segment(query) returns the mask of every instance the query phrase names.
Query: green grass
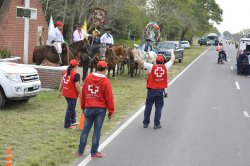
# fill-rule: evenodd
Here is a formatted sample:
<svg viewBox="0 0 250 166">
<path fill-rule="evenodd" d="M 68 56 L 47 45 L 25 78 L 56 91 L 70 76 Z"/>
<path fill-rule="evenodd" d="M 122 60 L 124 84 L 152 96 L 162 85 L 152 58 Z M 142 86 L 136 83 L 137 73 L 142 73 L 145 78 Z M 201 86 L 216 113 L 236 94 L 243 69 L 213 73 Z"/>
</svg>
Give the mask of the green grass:
<svg viewBox="0 0 250 166">
<path fill-rule="evenodd" d="M 0 132 L 0 166 L 4 165 L 6 154 L 3 152 L 8 148 L 12 148 L 12 157 L 13 165 L 18 166 L 66 166 L 71 164 L 75 160 L 74 155 L 78 147 L 80 132 L 79 130 L 67 130 L 63 128 L 66 105 L 65 99 L 63 97 L 59 98 L 56 97 L 56 91 L 43 91 L 37 96 L 31 99 L 28 103 L 12 102 L 7 107 L 0 111 Z M 105 120 L 102 132 L 102 139 L 104 139 L 111 130 L 115 128 L 131 114 L 137 110 L 144 103 L 146 95 L 146 89 L 145 87 L 146 81 L 141 78 L 130 78 L 126 73 L 122 76 L 118 76 L 110 79 L 112 84 L 115 101 L 115 109 L 116 113 L 112 120 Z M 207 48 L 205 47 L 194 46 L 189 50 L 185 50 L 184 60 L 183 63 L 175 63 L 173 67 L 170 70 L 169 78 L 171 79 L 175 76 L 182 70 L 194 59 Z M 79 120 L 81 111 L 78 100 L 77 111 L 77 117 Z M 88 144 L 92 136 L 91 132 L 89 138 Z M 89 143 L 86 149 L 89 149 L 90 145 Z"/>
</svg>

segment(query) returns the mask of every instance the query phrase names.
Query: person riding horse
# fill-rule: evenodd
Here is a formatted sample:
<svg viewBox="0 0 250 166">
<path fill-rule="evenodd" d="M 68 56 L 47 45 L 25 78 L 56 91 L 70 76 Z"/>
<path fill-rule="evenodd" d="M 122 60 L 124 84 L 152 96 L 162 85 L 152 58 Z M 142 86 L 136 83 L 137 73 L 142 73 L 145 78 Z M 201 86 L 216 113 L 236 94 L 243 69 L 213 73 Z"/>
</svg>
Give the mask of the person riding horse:
<svg viewBox="0 0 250 166">
<path fill-rule="evenodd" d="M 90 35 L 91 37 L 91 35 L 84 31 L 82 28 L 83 25 L 80 23 L 77 24 L 77 29 L 74 31 L 73 36 L 73 42 L 77 42 L 84 39 L 85 37 L 87 39 Z"/>
<path fill-rule="evenodd" d="M 153 49 L 153 48 L 151 44 L 149 43 L 152 41 L 149 37 L 148 39 L 147 37 L 146 42 L 144 45 L 143 43 L 142 50 L 146 52 L 154 50 Z"/>
<path fill-rule="evenodd" d="M 113 36 L 111 34 L 111 30 L 113 29 L 110 28 L 106 28 L 105 30 L 105 34 L 102 35 L 100 39 L 101 43 L 106 46 L 109 47 L 111 47 L 114 43 Z"/>
<path fill-rule="evenodd" d="M 100 30 L 99 32 L 96 28 L 92 33 L 92 35 L 93 36 L 89 37 L 90 45 L 100 45 L 101 44 L 100 37 Z"/>
<path fill-rule="evenodd" d="M 52 46 L 52 52 L 53 50 L 58 53 L 59 59 L 60 60 L 59 63 L 62 64 L 61 56 L 60 56 L 64 50 L 65 52 L 66 50 L 66 44 L 64 43 L 63 30 L 64 23 L 59 21 L 57 23 L 56 21 L 55 35 L 51 42 L 48 42 L 47 45 Z"/>
</svg>

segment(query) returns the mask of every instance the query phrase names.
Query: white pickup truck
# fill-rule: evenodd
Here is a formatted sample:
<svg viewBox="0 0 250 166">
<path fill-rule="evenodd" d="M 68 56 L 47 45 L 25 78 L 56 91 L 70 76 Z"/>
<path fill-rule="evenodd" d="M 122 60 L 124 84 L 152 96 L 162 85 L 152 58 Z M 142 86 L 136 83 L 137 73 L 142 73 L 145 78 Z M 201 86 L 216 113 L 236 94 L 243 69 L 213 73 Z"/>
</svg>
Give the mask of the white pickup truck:
<svg viewBox="0 0 250 166">
<path fill-rule="evenodd" d="M 41 85 L 41 84 L 37 70 L 32 67 L 26 65 L 8 62 L 1 62 L 0 60 L 0 108 L 3 107 L 8 100 L 16 100 L 27 101 L 32 97 L 36 96 L 39 91 L 40 91 Z"/>
</svg>

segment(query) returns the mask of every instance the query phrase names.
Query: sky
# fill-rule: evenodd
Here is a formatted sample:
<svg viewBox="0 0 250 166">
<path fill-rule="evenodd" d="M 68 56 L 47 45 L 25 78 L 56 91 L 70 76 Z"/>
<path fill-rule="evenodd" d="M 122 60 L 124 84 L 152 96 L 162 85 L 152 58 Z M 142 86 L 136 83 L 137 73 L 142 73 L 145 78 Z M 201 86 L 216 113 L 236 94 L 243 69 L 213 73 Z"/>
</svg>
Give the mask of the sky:
<svg viewBox="0 0 250 166">
<path fill-rule="evenodd" d="M 249 10 L 250 4 L 250 0 L 215 0 L 216 2 L 220 7 L 223 11 L 223 17 L 222 15 L 223 21 L 220 25 L 215 25 L 222 34 L 224 31 L 228 31 L 231 33 L 236 33 L 241 31 L 244 29 L 250 29 L 250 8 Z"/>
</svg>

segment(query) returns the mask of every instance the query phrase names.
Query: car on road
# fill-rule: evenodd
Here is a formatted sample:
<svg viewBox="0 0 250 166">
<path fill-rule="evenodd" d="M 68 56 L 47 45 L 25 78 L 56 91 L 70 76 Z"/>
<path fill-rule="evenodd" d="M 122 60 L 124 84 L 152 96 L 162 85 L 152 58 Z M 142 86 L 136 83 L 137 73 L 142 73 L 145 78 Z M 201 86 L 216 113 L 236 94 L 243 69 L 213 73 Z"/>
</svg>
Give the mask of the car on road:
<svg viewBox="0 0 250 166">
<path fill-rule="evenodd" d="M 186 49 L 190 49 L 190 43 L 187 41 L 181 41 L 181 43 L 180 43 L 182 48 Z"/>
<path fill-rule="evenodd" d="M 32 67 L 27 65 L 8 62 L 4 62 L 0 60 L 0 108 L 4 106 L 7 101 L 12 100 L 17 100 L 26 102 L 32 97 L 36 96 L 40 90 L 41 88 L 41 84 L 37 70 Z"/>
<path fill-rule="evenodd" d="M 205 45 L 207 46 L 208 45 L 207 40 L 206 38 L 201 38 L 199 41 L 200 46 Z"/>
<path fill-rule="evenodd" d="M 162 42 L 159 42 L 156 47 L 155 50 L 155 51 L 157 54 L 161 54 L 165 56 L 166 61 L 169 61 L 171 57 L 170 52 L 172 50 L 173 50 L 175 55 L 175 59 L 179 59 L 178 60 L 180 64 L 183 60 L 184 54 L 184 50 L 181 46 L 178 41 L 166 41 Z"/>
</svg>

